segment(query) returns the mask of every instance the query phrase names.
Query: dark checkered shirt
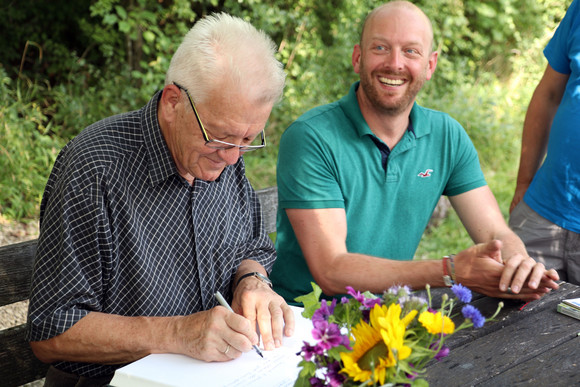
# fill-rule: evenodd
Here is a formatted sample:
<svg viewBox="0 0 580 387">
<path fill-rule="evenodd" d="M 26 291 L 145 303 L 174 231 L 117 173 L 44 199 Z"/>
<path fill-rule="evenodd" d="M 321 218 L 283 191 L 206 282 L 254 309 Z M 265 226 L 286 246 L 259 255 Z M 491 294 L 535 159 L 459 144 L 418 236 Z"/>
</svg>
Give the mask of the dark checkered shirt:
<svg viewBox="0 0 580 387">
<path fill-rule="evenodd" d="M 161 132 L 157 117 L 158 94 L 140 110 L 107 118 L 86 128 L 61 151 L 49 178 L 41 205 L 41 229 L 32 282 L 28 321 L 28 339 L 32 341 L 46 340 L 64 332 L 91 311 L 96 311 L 127 316 L 162 316 L 185 315 L 212 308 L 217 305 L 213 295 L 218 290 L 231 299 L 231 282 L 241 261 L 245 259 L 252 259 L 262 264 L 269 273 L 275 257 L 275 249 L 263 227 L 258 199 L 246 178 L 242 157 L 234 166 L 228 166 L 216 181 L 208 182 L 196 179 L 192 187 L 179 175 Z M 112 374 L 117 367 L 82 363 L 62 362 L 53 365 L 64 371 L 90 377 Z"/>
</svg>

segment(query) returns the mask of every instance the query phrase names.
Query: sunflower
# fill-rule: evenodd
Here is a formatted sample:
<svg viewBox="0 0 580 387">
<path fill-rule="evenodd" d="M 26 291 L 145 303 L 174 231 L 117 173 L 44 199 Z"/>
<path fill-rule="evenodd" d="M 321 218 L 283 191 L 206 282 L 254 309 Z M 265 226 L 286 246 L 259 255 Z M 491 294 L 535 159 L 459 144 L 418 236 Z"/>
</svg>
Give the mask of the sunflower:
<svg viewBox="0 0 580 387">
<path fill-rule="evenodd" d="M 351 329 L 354 340 L 353 350 L 349 352 L 341 352 L 340 357 L 345 367 L 340 371 L 349 375 L 355 381 L 363 382 L 372 379 L 383 384 L 387 373 L 387 368 L 395 366 L 398 360 L 403 360 L 411 354 L 411 348 L 403 344 L 407 325 L 413 320 L 418 311 L 414 310 L 401 320 L 401 308 L 399 304 L 392 304 L 388 307 L 375 305 L 370 314 L 370 324 L 362 321 Z"/>
</svg>

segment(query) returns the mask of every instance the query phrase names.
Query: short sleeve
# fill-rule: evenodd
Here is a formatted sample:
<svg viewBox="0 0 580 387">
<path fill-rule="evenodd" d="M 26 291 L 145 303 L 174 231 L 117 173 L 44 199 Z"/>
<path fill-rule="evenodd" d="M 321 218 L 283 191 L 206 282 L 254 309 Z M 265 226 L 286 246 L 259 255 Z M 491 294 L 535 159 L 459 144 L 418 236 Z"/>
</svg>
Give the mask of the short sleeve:
<svg viewBox="0 0 580 387">
<path fill-rule="evenodd" d="M 452 160 L 452 167 L 449 178 L 443 193 L 448 196 L 454 196 L 471 190 L 486 185 L 486 182 L 480 164 L 478 154 L 470 138 L 461 125 L 454 120 L 451 120 L 451 123 L 455 123 L 458 127 L 453 132 L 455 135 L 451 138 L 454 143 L 452 149 L 456 150 L 451 154 Z"/>
<path fill-rule="evenodd" d="M 568 54 L 570 51 L 569 47 L 572 43 L 572 36 L 576 28 L 578 10 L 578 0 L 574 0 L 572 4 L 571 4 L 553 36 L 544 50 L 544 54 L 550 65 L 553 69 L 562 74 L 571 74 L 571 59 Z"/>
<path fill-rule="evenodd" d="M 332 151 L 332 147 L 306 123 L 302 121 L 296 121 L 286 130 L 281 139 L 277 169 L 277 180 L 279 196 L 279 207 L 284 208 L 344 208 L 344 200 L 338 182 L 338 172 L 336 168 L 337 163 L 333 160 L 336 156 Z"/>
</svg>

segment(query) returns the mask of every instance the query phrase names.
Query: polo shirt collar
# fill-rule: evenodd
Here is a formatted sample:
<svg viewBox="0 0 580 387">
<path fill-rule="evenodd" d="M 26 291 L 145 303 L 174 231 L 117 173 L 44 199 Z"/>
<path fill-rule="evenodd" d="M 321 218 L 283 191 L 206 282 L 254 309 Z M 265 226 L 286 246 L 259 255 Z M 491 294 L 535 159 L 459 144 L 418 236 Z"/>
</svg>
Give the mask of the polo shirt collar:
<svg viewBox="0 0 580 387">
<path fill-rule="evenodd" d="M 152 186 L 156 186 L 178 172 L 168 147 L 162 134 L 158 119 L 158 104 L 161 97 L 162 91 L 158 91 L 142 110 L 141 120 L 145 146 L 147 154 L 149 175 Z"/>
<path fill-rule="evenodd" d="M 351 85 L 349 93 L 338 101 L 345 114 L 352 123 L 359 136 L 369 135 L 374 136 L 374 135 L 363 116 L 356 96 L 356 92 L 359 86 L 360 82 L 359 80 Z M 417 103 L 415 102 L 410 113 L 410 124 L 407 131 L 411 132 L 416 139 L 430 133 L 430 125 L 422 125 L 425 120 L 424 113 Z"/>
</svg>

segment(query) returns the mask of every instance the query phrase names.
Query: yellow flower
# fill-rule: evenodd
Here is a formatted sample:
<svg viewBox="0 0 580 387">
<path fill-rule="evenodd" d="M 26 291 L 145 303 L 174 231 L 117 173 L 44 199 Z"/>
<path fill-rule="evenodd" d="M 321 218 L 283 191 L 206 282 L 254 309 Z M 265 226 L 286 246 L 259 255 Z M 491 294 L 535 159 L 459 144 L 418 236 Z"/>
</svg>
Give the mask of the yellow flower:
<svg viewBox="0 0 580 387">
<path fill-rule="evenodd" d="M 441 312 L 433 313 L 428 311 L 424 311 L 418 318 L 419 322 L 427 329 L 429 333 L 434 334 L 444 333 L 445 334 L 452 334 L 455 329 L 455 324 L 450 318 L 446 316 L 442 316 Z"/>
<path fill-rule="evenodd" d="M 384 384 L 387 368 L 395 366 L 398 360 L 403 360 L 411 354 L 411 348 L 403 344 L 406 327 L 415 316 L 417 311 L 413 311 L 400 320 L 401 308 L 399 304 L 393 304 L 388 307 L 375 305 L 370 314 L 370 324 L 362 321 L 351 329 L 355 341 L 352 352 L 340 353 L 344 367 L 341 371 L 346 373 L 356 381 L 364 382 L 372 378 L 374 382 L 379 381 L 381 385 Z"/>
</svg>

